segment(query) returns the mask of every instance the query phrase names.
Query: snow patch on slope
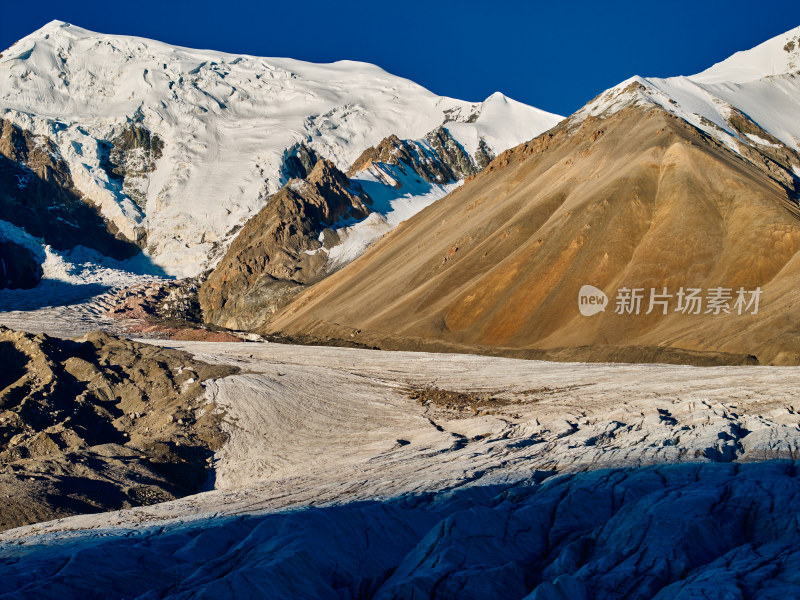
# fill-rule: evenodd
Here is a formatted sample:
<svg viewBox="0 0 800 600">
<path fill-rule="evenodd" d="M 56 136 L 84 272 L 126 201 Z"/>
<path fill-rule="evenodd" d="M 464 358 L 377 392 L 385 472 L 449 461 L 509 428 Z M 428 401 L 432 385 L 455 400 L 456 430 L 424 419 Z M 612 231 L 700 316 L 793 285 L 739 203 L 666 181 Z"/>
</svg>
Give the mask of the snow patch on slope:
<svg viewBox="0 0 800 600">
<path fill-rule="evenodd" d="M 327 268 L 332 271 L 349 263 L 365 252 L 368 247 L 381 237 L 437 200 L 445 196 L 464 182 L 440 185 L 428 183 L 411 171 L 404 173 L 397 165 L 373 164 L 353 178 L 373 200 L 372 213 L 365 219 L 356 223 L 342 223 L 334 228 L 342 242 L 328 250 L 323 248 L 318 250 L 329 254 Z M 396 182 L 400 185 L 399 190 L 385 184 L 387 180 Z"/>
</svg>

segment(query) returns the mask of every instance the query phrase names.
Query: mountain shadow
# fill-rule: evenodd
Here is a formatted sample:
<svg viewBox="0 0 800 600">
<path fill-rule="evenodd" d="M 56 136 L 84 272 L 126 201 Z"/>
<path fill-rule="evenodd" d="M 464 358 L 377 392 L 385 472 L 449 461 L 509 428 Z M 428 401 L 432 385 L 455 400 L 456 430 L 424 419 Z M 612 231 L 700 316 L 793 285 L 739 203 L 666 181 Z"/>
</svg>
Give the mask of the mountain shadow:
<svg viewBox="0 0 800 600">
<path fill-rule="evenodd" d="M 178 525 L 160 522 L 158 527 L 74 531 L 56 544 L 0 547 L 0 575 L 4 583 L 0 598 L 68 597 L 103 598 L 143 597 L 163 599 L 241 597 L 371 600 L 424 598 L 435 599 L 583 600 L 630 599 L 793 597 L 800 595 L 800 538 L 796 500 L 800 492 L 797 462 L 772 461 L 747 464 L 687 464 L 604 470 L 551 477 L 545 480 L 404 496 L 388 500 L 299 509 L 257 516 L 219 517 Z"/>
</svg>

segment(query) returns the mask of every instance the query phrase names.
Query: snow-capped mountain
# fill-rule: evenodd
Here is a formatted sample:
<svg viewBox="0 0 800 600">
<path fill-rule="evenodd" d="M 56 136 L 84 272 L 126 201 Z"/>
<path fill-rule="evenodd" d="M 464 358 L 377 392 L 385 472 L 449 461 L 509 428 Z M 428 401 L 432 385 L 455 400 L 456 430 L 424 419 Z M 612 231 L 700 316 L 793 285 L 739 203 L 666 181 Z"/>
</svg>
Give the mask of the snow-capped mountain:
<svg viewBox="0 0 800 600">
<path fill-rule="evenodd" d="M 0 322 L 24 324 L 31 334 L 0 328 L 0 600 L 7 598 L 423 598 L 596 599 L 800 598 L 800 528 L 798 522 L 800 423 L 796 394 L 800 379 L 800 242 L 795 31 L 693 77 L 628 79 L 546 132 L 487 161 L 510 121 L 530 110 L 496 95 L 477 108 L 426 95 L 409 83 L 390 101 L 386 87 L 403 82 L 358 65 L 311 66 L 298 62 L 272 91 L 273 122 L 251 88 L 238 83 L 229 95 L 250 94 L 238 104 L 221 92 L 254 60 L 288 69 L 288 60 L 218 57 L 200 66 L 194 86 L 171 79 L 177 97 L 160 107 L 132 101 L 133 115 L 54 117 L 10 108 L 0 115 L 0 266 L 4 279 L 16 278 L 1 260 L 46 243 L 68 251 L 79 241 L 124 261 L 138 251 L 84 205 L 80 186 L 93 186 L 137 242 L 162 252 L 154 258 L 188 273 L 238 219 L 252 213 L 197 294 L 205 319 L 310 345 L 230 342 L 164 340 L 150 345 L 93 331 L 108 307 L 107 298 L 62 310 L 0 312 Z M 345 84 L 349 69 L 369 99 L 309 125 L 302 115 L 357 96 Z M 149 51 L 126 46 L 117 68 L 129 57 L 142 81 L 155 82 Z M 608 309 L 589 316 L 580 311 L 585 283 L 608 295 Z M 56 27 L 38 44 L 17 46 L 14 70 L 71 27 Z M 128 75 L 110 88 L 109 106 L 147 87 Z M 162 293 L 150 286 L 140 296 L 120 296 L 114 313 L 148 314 L 137 300 Z M 404 127 L 356 155 L 350 153 L 386 123 Z M 72 76 L 85 83 L 88 71 L 70 67 L 59 103 L 71 103 Z M 29 232 L 6 226 L 16 210 L 31 209 Z M 31 74 L 29 91 L 44 104 L 51 89 Z M 20 91 L 28 79 L 0 78 L 0 95 Z M 52 329 L 68 332 L 73 341 L 50 338 Z M 275 143 L 256 124 L 272 123 Z M 587 365 L 583 361 L 659 364 Z"/>
<path fill-rule="evenodd" d="M 613 113 L 633 103 L 657 105 L 703 131 L 739 154 L 746 154 L 748 147 L 760 152 L 778 150 L 783 146 L 794 151 L 800 151 L 800 26 L 750 49 L 740 52 L 696 75 L 665 78 L 633 77 L 606 91 L 571 117 L 574 123 L 578 123 L 588 115 L 597 116 Z M 794 175 L 800 177 L 800 164 L 790 161 Z"/>
<path fill-rule="evenodd" d="M 800 72 L 800 25 L 782 34 L 768 40 L 749 50 L 737 52 L 728 58 L 696 75 L 691 79 L 708 83 L 731 83 L 742 84 L 766 77 L 771 77 Z"/>
<path fill-rule="evenodd" d="M 53 141 L 69 166 L 76 189 L 125 237 L 143 244 L 155 263 L 176 275 L 195 275 L 207 265 L 210 253 L 226 245 L 235 230 L 263 206 L 268 196 L 285 184 L 284 162 L 301 143 L 345 171 L 364 150 L 392 134 L 404 139 L 417 139 L 443 124 L 472 157 L 484 145 L 496 154 L 554 126 L 561 117 L 513 101 L 498 92 L 479 104 L 438 96 L 410 81 L 390 74 L 373 65 L 348 61 L 321 65 L 283 58 L 264 58 L 182 48 L 140 38 L 95 33 L 55 20 L 0 54 L 0 117 Z"/>
<path fill-rule="evenodd" d="M 628 351 L 639 360 L 653 350 L 669 347 L 779 364 L 798 364 L 798 292 L 795 269 L 800 247 L 800 77 L 797 68 L 800 27 L 695 76 L 663 79 L 634 77 L 605 92 L 551 130 L 496 157 L 486 169 L 378 241 L 356 261 L 305 291 L 270 317 L 259 333 L 354 341 L 369 347 L 445 351 L 517 351 L 531 358 L 558 356 L 563 349 L 593 352 L 593 360 L 607 360 L 609 347 L 618 358 Z M 756 291 L 762 303 L 759 312 L 745 316 L 726 304 L 724 312 L 687 312 L 686 306 L 657 311 L 642 302 L 642 313 L 625 312 L 625 298 L 615 296 L 619 290 L 660 291 L 671 298 L 684 289 Z M 603 291 L 614 308 L 585 320 L 575 301 L 587 283 Z"/>
</svg>

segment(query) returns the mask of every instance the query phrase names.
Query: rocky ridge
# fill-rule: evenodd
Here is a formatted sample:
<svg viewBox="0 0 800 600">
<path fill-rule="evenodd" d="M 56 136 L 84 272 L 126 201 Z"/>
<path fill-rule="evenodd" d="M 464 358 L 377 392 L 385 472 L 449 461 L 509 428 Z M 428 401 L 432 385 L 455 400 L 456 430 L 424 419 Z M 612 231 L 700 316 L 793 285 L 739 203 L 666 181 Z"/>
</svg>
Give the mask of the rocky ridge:
<svg viewBox="0 0 800 600">
<path fill-rule="evenodd" d="M 44 136 L 35 135 L 4 119 L 0 119 L 0 220 L 7 222 L 57 249 L 66 250 L 79 245 L 94 249 L 112 258 L 121 259 L 129 258 L 139 252 L 139 248 L 103 218 L 93 206 L 85 201 L 82 193 L 77 190 L 69 166 L 52 140 Z"/>
<path fill-rule="evenodd" d="M 326 244 L 335 243 L 335 234 L 330 228 L 342 219 L 362 219 L 369 214 L 370 199 L 327 159 L 318 160 L 306 179 L 293 179 L 279 192 L 270 198 L 265 207 L 242 228 L 221 261 L 202 284 L 198 297 L 206 321 L 234 329 L 249 329 L 287 302 L 303 288 L 325 276 L 326 255 L 314 252 Z"/>
<path fill-rule="evenodd" d="M 223 258 L 202 285 L 199 298 L 206 322 L 234 329 L 253 329 L 265 323 L 273 313 L 286 304 L 303 289 L 323 279 L 335 270 L 328 260 L 328 251 L 341 242 L 337 230 L 346 224 L 362 220 L 370 214 L 371 199 L 358 180 L 368 175 L 385 187 L 404 193 L 404 181 L 411 177 L 435 185 L 451 184 L 478 172 L 479 166 L 444 127 L 438 127 L 420 140 L 401 140 L 395 135 L 387 137 L 379 144 L 364 151 L 345 175 L 329 161 L 319 159 L 313 151 L 301 144 L 289 150 L 284 161 L 284 174 L 300 176 L 288 181 L 282 191 L 267 200 L 266 206 L 241 230 Z M 484 149 L 480 155 L 488 159 L 491 151 Z"/>
<path fill-rule="evenodd" d="M 494 157 L 482 139 L 479 152 L 474 160 L 455 139 L 445 127 L 438 127 L 430 132 L 421 140 L 401 140 L 395 135 L 387 137 L 376 146 L 367 149 L 356 159 L 347 172 L 348 176 L 352 177 L 365 170 L 370 169 L 388 185 L 399 186 L 399 182 L 391 177 L 386 171 L 381 169 L 381 165 L 399 167 L 404 174 L 408 168 L 429 183 L 443 184 L 451 183 L 475 174 Z"/>
<path fill-rule="evenodd" d="M 206 481 L 209 459 L 225 439 L 219 428 L 220 414 L 201 400 L 204 381 L 236 372 L 236 368 L 207 365 L 184 353 L 136 343 L 97 332 L 75 341 L 17 332 L 0 326 L 0 471 L 0 530 L 79 513 L 96 512 L 160 502 L 198 491 Z"/>
</svg>

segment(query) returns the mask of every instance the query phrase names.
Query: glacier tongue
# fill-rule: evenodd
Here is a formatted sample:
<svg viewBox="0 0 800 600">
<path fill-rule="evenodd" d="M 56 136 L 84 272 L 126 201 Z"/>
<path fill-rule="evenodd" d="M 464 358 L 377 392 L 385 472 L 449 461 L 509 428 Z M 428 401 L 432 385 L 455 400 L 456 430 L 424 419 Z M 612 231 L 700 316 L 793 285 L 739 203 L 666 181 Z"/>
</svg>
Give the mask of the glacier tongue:
<svg viewBox="0 0 800 600">
<path fill-rule="evenodd" d="M 363 150 L 393 133 L 404 139 L 416 139 L 446 122 L 454 137 L 466 148 L 476 148 L 482 138 L 496 154 L 553 127 L 561 118 L 495 94 L 482 104 L 441 97 L 408 80 L 390 74 L 371 64 L 347 61 L 321 65 L 283 58 L 265 58 L 182 48 L 140 38 L 98 34 L 56 20 L 13 45 L 0 59 L 0 116 L 54 140 L 69 163 L 77 187 L 123 233 L 143 225 L 147 233 L 147 252 L 169 273 L 181 276 L 195 275 L 206 267 L 209 253 L 228 242 L 234 230 L 255 213 L 282 184 L 280 173 L 285 150 L 301 141 L 344 171 Z M 133 127 L 144 129 L 163 144 L 156 159 L 133 161 L 148 168 L 127 174 L 123 184 L 116 180 L 108 165 L 109 144 Z"/>
<path fill-rule="evenodd" d="M 180 598 L 259 597 L 282 598 L 684 598 L 797 597 L 800 531 L 797 525 L 798 462 L 763 459 L 798 458 L 797 369 L 553 363 L 462 355 L 438 355 L 257 343 L 161 342 L 190 352 L 200 360 L 239 365 L 244 373 L 209 383 L 208 395 L 224 411 L 228 441 L 215 456 L 213 490 L 171 502 L 102 514 L 77 516 L 0 533 L 0 597 L 95 597 Z M 408 392 L 431 387 L 469 392 L 469 404 L 420 403 Z"/>
<path fill-rule="evenodd" d="M 796 497 L 800 487 L 796 462 L 770 462 L 750 465 L 672 465 L 582 473 L 535 483 L 463 488 L 450 493 L 405 495 L 387 500 L 312 507 L 274 513 L 209 518 L 183 527 L 158 522 L 134 529 L 77 530 L 68 537 L 0 544 L 0 575 L 8 598 L 95 597 L 98 589 L 115 598 L 154 598 L 175 600 L 189 598 L 364 599 L 480 599 L 539 600 L 737 598 L 796 598 L 800 589 Z"/>
</svg>

